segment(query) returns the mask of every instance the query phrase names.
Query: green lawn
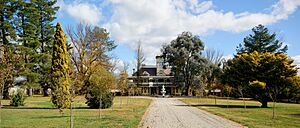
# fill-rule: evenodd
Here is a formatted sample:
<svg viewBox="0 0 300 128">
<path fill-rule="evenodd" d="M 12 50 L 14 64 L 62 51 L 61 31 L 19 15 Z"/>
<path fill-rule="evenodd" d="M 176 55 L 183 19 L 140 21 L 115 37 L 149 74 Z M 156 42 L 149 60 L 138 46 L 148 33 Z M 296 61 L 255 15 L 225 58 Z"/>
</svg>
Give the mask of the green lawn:
<svg viewBox="0 0 300 128">
<path fill-rule="evenodd" d="M 75 120 L 74 126 L 78 128 L 84 128 L 82 127 L 91 128 L 107 127 L 122 128 L 137 127 L 147 107 L 150 105 L 151 101 L 150 99 L 133 98 L 121 97 L 115 97 L 113 107 L 108 109 L 101 109 L 99 118 L 99 109 L 89 109 L 85 104 L 85 97 L 77 97 L 75 100 L 75 105 L 76 109 L 74 110 Z M 26 102 L 25 106 L 16 108 L 10 107 L 2 108 L 0 111 L 1 118 L 0 127 L 11 128 L 13 127 L 18 128 L 45 128 L 49 127 L 62 128 L 69 127 L 69 110 L 64 110 L 64 115 L 62 116 L 57 109 L 53 109 L 53 106 L 50 101 L 49 97 L 34 96 L 36 97 L 29 97 L 24 101 Z M 4 104 L 8 105 L 10 101 L 4 101 Z"/>
<path fill-rule="evenodd" d="M 180 100 L 190 105 L 198 108 L 215 114 L 221 116 L 239 123 L 252 128 L 288 128 L 300 128 L 300 104 L 277 103 L 275 108 L 276 116 L 274 120 L 272 120 L 272 109 L 270 106 L 272 106 L 272 103 L 269 103 L 269 108 L 260 108 L 261 103 L 254 101 L 246 101 L 247 108 L 244 110 L 244 105 L 242 100 L 235 100 L 217 99 L 217 105 L 215 105 L 215 100 L 207 98 L 188 98 Z"/>
</svg>

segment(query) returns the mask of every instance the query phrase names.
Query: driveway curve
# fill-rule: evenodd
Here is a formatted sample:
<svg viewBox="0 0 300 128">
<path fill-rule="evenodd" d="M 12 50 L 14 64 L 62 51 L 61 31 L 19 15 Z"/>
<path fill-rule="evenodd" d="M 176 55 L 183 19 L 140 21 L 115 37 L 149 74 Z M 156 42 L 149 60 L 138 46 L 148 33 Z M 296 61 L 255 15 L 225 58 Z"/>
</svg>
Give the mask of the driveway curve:
<svg viewBox="0 0 300 128">
<path fill-rule="evenodd" d="M 151 105 L 148 109 L 141 122 L 140 125 L 141 128 L 239 128 L 243 127 L 243 126 L 237 123 L 212 114 L 194 107 L 191 107 L 176 99 L 172 98 L 153 98 L 153 101 Z"/>
</svg>

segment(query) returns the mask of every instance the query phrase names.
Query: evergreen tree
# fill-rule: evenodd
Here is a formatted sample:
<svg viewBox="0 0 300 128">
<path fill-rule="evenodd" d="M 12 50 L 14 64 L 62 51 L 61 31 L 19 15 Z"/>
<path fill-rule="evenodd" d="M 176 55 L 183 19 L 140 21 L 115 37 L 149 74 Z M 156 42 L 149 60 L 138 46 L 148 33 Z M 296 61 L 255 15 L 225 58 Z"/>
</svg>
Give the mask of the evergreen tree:
<svg viewBox="0 0 300 128">
<path fill-rule="evenodd" d="M 38 81 L 39 75 L 37 71 L 38 67 L 38 59 L 39 61 L 38 49 L 40 45 L 37 34 L 36 34 L 38 30 L 36 25 L 38 21 L 38 17 L 37 10 L 32 3 L 21 0 L 18 0 L 15 7 L 18 9 L 16 12 L 15 24 L 17 32 L 18 37 L 19 37 L 17 41 L 18 41 L 19 45 L 18 44 L 18 49 L 20 52 L 23 59 L 17 63 L 20 65 L 19 70 L 18 76 L 21 76 L 26 78 L 26 80 L 25 84 L 28 89 L 29 95 L 32 95 L 32 91 L 31 88 L 38 85 Z"/>
<path fill-rule="evenodd" d="M 69 68 L 68 61 L 69 63 L 69 58 L 68 54 L 66 38 L 61 25 L 60 23 L 57 23 L 56 29 L 55 38 L 53 46 L 52 63 L 51 71 L 52 77 L 52 100 L 53 104 L 57 106 L 59 108 L 64 108 L 69 107 L 70 103 L 70 97 L 71 97 L 69 89 L 70 87 Z"/>
<path fill-rule="evenodd" d="M 2 96 L 6 99 L 7 99 L 9 95 L 8 90 L 10 86 L 11 88 L 13 81 L 13 55 L 14 57 L 13 50 L 14 46 L 10 42 L 16 38 L 16 35 L 13 23 L 13 15 L 15 12 L 14 3 L 15 5 L 15 0 L 1 0 L 0 5 L 0 66 L 2 78 L 1 79 L 1 96 Z"/>
<path fill-rule="evenodd" d="M 0 7 L 0 32 L 1 36 L 0 41 L 1 46 L 3 47 L 3 45 L 8 45 L 9 43 L 9 39 L 15 39 L 16 36 L 13 24 L 13 15 L 15 12 L 16 11 L 14 7 L 15 1 L 16 0 L 1 0 Z"/>
<path fill-rule="evenodd" d="M 253 35 L 251 34 L 245 38 L 244 39 L 243 43 L 238 45 L 237 50 L 238 54 L 248 52 L 246 53 L 250 53 L 256 51 L 260 53 L 270 52 L 271 53 L 285 53 L 287 50 L 288 49 L 286 45 L 284 47 L 282 42 L 277 39 L 276 40 L 276 35 L 275 33 L 271 34 L 269 33 L 268 28 L 267 28 L 262 25 L 259 25 L 255 27 L 252 30 L 254 34 Z"/>
<path fill-rule="evenodd" d="M 43 89 L 44 96 L 47 96 L 47 89 L 50 87 L 51 83 L 49 75 L 51 70 L 51 58 L 52 46 L 54 38 L 53 39 L 54 31 L 54 25 L 52 24 L 55 19 L 56 19 L 55 15 L 59 7 L 55 6 L 56 1 L 58 0 L 33 0 L 31 1 L 34 5 L 36 9 L 37 7 L 38 18 L 38 22 L 36 25 L 38 29 L 38 31 L 37 32 L 40 44 L 39 51 L 40 51 L 39 55 L 40 57 L 39 62 L 40 60 L 39 71 L 40 77 L 39 82 L 41 86 Z"/>
</svg>

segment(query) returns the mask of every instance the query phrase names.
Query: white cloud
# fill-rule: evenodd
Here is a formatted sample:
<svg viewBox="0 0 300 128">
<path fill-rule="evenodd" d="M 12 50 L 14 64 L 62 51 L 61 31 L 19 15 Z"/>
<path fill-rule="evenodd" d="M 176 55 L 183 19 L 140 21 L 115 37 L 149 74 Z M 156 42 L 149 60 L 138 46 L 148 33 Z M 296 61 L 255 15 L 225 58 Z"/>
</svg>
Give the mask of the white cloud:
<svg viewBox="0 0 300 128">
<path fill-rule="evenodd" d="M 296 64 L 298 68 L 299 67 L 300 68 L 300 59 L 300 55 L 298 55 L 291 58 L 294 60 L 294 64 Z M 300 70 L 299 68 L 298 73 L 299 76 L 300 74 Z"/>
<path fill-rule="evenodd" d="M 287 19 L 288 17 L 288 15 L 292 14 L 297 8 L 300 4 L 300 0 L 280 0 L 279 2 L 274 5 L 273 4 L 273 8 L 272 15 L 274 15 L 276 19 Z"/>
<path fill-rule="evenodd" d="M 98 26 L 102 16 L 101 11 L 108 11 L 100 8 L 109 7 L 111 13 L 112 13 L 111 17 L 102 17 L 104 18 L 109 18 L 107 22 L 103 26 L 107 28 L 115 40 L 120 43 L 125 43 L 135 50 L 138 40 L 141 40 L 143 44 L 146 57 L 146 63 L 154 64 L 156 55 L 160 54 L 160 49 L 162 44 L 167 43 L 176 38 L 177 35 L 184 31 L 190 31 L 195 34 L 200 35 L 204 35 L 216 31 L 239 32 L 245 31 L 250 29 L 257 24 L 262 24 L 267 25 L 275 23 L 281 20 L 284 20 L 296 10 L 300 4 L 300 0 L 280 0 L 272 6 L 265 8 L 270 8 L 269 12 L 263 11 L 255 13 L 250 13 L 246 11 L 241 13 L 227 12 L 220 10 L 216 10 L 212 0 L 198 2 L 198 0 L 162 0 L 110 0 L 109 2 L 105 1 L 105 4 L 101 3 L 96 5 L 95 1 L 89 1 L 77 0 L 67 3 L 62 0 L 58 0 L 58 4 L 62 8 L 59 10 L 65 12 L 76 20 Z"/>
<path fill-rule="evenodd" d="M 103 26 L 108 28 L 113 37 L 117 42 L 126 43 L 132 48 L 136 48 L 136 43 L 139 39 L 142 41 L 148 62 L 153 64 L 155 56 L 159 54 L 162 43 L 168 43 L 173 39 L 175 39 L 177 35 L 184 31 L 190 31 L 195 34 L 203 35 L 215 31 L 242 32 L 250 29 L 257 24 L 261 24 L 268 25 L 288 18 L 289 15 L 293 13 L 300 4 L 300 0 L 281 0 L 272 6 L 270 13 L 251 13 L 245 12 L 239 13 L 229 12 L 225 12 L 213 9 L 213 2 L 211 1 L 198 2 L 197 0 L 192 1 L 178 0 L 180 1 L 170 0 L 138 0 L 140 1 L 132 0 L 111 0 L 112 10 L 112 15 L 110 21 Z"/>
<path fill-rule="evenodd" d="M 64 3 L 63 5 L 59 5 L 61 6 L 61 10 L 66 12 L 69 15 L 75 19 L 81 22 L 93 25 L 97 25 L 99 23 L 101 16 L 101 11 L 96 5 L 88 3 L 80 3 L 80 1 L 75 1 L 72 3 L 68 4 Z M 61 3 L 60 1 L 59 3 Z"/>
<path fill-rule="evenodd" d="M 233 57 L 233 55 L 231 54 L 221 57 L 226 60 L 232 59 Z"/>
<path fill-rule="evenodd" d="M 197 14 L 202 13 L 208 10 L 212 9 L 213 5 L 213 2 L 211 1 L 204 1 L 200 3 L 199 2 L 198 0 L 192 0 L 188 1 L 190 2 L 189 6 L 190 4 L 189 10 L 190 8 L 192 12 Z"/>
</svg>

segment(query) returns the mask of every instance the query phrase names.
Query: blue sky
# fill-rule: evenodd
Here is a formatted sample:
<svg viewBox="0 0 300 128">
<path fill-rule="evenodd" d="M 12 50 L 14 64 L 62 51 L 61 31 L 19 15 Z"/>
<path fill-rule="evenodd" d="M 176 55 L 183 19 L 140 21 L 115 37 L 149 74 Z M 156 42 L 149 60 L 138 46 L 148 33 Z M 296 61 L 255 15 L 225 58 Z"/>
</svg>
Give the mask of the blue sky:
<svg viewBox="0 0 300 128">
<path fill-rule="evenodd" d="M 243 38 L 251 33 L 251 28 L 259 24 L 263 24 L 268 27 L 271 32 L 276 32 L 278 39 L 282 40 L 285 44 L 289 46 L 288 55 L 294 59 L 296 64 L 300 64 L 300 32 L 300 12 L 299 8 L 300 4 L 300 0 L 208 0 L 131 0 L 110 0 L 106 1 L 92 0 L 59 0 L 57 4 L 61 7 L 57 14 L 57 21 L 61 22 L 65 27 L 69 25 L 75 26 L 77 23 L 82 22 L 103 27 L 109 31 L 113 40 L 119 45 L 113 52 L 120 59 L 119 66 L 121 66 L 123 61 L 129 63 L 132 69 L 134 65 L 134 59 L 135 55 L 134 50 L 138 41 L 141 40 L 146 57 L 146 64 L 154 64 L 155 55 L 160 54 L 160 49 L 162 44 L 168 43 L 183 31 L 190 31 L 195 35 L 199 35 L 201 39 L 205 44 L 206 48 L 219 50 L 223 53 L 225 58 L 229 58 L 236 53 L 235 49 L 238 44 L 242 42 Z"/>
</svg>

